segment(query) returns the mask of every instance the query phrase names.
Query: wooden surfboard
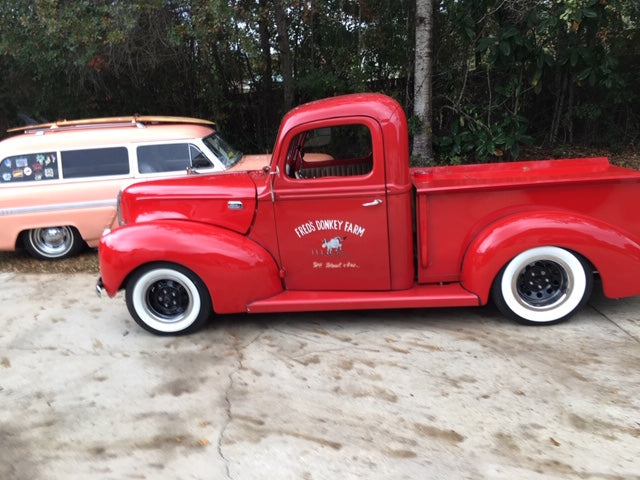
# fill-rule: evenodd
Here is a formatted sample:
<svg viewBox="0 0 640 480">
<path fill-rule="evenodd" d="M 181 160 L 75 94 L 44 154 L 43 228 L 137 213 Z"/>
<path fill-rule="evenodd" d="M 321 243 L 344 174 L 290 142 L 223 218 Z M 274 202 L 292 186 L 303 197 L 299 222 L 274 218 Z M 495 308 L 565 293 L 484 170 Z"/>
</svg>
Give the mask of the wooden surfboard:
<svg viewBox="0 0 640 480">
<path fill-rule="evenodd" d="M 24 131 L 25 133 L 30 131 L 71 127 L 76 127 L 124 124 L 168 124 L 175 123 L 186 124 L 215 125 L 215 122 L 197 118 L 173 116 L 159 116 L 136 115 L 132 116 L 108 117 L 73 120 L 59 120 L 55 122 L 34 125 L 30 125 L 8 129 L 7 132 L 12 133 Z"/>
</svg>

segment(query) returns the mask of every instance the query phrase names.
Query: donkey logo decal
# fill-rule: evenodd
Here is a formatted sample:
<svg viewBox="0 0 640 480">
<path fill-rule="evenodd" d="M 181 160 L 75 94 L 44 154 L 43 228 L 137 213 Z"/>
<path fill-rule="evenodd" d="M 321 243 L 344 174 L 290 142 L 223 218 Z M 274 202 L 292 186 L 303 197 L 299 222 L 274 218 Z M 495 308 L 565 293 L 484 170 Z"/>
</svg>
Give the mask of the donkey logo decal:
<svg viewBox="0 0 640 480">
<path fill-rule="evenodd" d="M 335 255 L 343 252 L 343 242 L 348 237 L 334 237 L 329 240 L 323 239 L 322 248 L 326 250 L 326 255 Z"/>
</svg>

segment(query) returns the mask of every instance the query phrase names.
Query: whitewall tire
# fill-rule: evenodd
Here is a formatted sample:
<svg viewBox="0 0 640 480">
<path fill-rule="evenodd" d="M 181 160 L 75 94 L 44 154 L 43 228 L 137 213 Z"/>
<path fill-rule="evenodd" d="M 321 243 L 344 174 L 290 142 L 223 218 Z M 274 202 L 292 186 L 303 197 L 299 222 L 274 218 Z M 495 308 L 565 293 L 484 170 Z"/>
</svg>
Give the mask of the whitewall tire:
<svg viewBox="0 0 640 480">
<path fill-rule="evenodd" d="M 193 272 L 181 266 L 167 263 L 158 263 L 142 267 L 133 274 L 127 283 L 125 297 L 128 310 L 134 319 L 142 328 L 159 335 L 166 335 L 190 333 L 204 326 L 213 313 L 210 296 L 205 285 Z"/>
<path fill-rule="evenodd" d="M 524 251 L 512 259 L 499 273 L 492 287 L 492 298 L 501 312 L 521 323 L 532 325 L 545 325 L 557 323 L 566 319 L 588 301 L 593 287 L 593 275 L 587 261 L 573 252 L 555 246 L 543 246 Z"/>
</svg>

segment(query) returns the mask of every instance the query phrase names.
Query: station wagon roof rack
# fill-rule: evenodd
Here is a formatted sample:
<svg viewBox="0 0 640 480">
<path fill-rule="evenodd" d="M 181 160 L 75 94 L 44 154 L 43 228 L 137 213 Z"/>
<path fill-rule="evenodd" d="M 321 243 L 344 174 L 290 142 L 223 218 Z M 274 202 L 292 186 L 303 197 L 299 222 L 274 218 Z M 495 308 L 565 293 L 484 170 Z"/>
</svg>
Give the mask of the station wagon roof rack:
<svg viewBox="0 0 640 480">
<path fill-rule="evenodd" d="M 6 130 L 10 133 L 22 132 L 26 133 L 38 131 L 51 131 L 72 129 L 79 128 L 91 128 L 111 126 L 127 126 L 144 127 L 145 125 L 162 124 L 193 124 L 214 126 L 216 124 L 211 121 L 197 118 L 172 116 L 156 116 L 134 115 L 133 116 L 111 117 L 94 118 L 75 120 L 59 120 L 55 122 L 35 125 L 30 125 L 13 128 Z"/>
</svg>

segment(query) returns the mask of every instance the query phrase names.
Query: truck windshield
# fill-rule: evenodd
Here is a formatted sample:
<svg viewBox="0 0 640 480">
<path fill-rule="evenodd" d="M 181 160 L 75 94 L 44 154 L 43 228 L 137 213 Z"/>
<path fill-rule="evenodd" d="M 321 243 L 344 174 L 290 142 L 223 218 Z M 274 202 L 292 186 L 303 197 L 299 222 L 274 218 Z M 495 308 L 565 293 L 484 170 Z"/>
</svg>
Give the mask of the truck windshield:
<svg viewBox="0 0 640 480">
<path fill-rule="evenodd" d="M 243 155 L 241 152 L 230 145 L 216 132 L 204 138 L 203 141 L 208 147 L 224 165 L 226 169 L 231 167 L 240 161 Z"/>
</svg>

